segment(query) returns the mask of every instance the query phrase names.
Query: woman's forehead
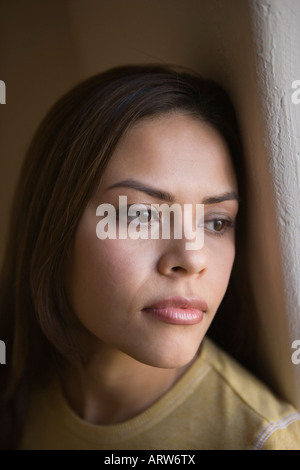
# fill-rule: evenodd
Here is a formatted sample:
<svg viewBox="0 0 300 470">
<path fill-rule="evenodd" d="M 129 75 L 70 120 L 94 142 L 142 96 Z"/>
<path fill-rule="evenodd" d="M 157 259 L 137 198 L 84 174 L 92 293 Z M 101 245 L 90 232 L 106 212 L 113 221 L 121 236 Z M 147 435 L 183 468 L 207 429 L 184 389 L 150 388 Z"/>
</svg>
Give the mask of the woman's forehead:
<svg viewBox="0 0 300 470">
<path fill-rule="evenodd" d="M 173 114 L 149 119 L 144 119 L 132 126 L 119 142 L 101 178 L 101 184 L 102 188 L 114 185 L 120 181 L 128 179 L 140 181 L 146 184 L 159 186 L 163 185 L 164 189 L 177 193 L 183 191 L 198 191 L 200 186 L 205 191 L 214 189 L 218 192 L 223 192 L 237 190 L 237 185 L 235 173 L 227 145 L 220 133 L 211 126 L 193 117 L 183 114 Z"/>
</svg>

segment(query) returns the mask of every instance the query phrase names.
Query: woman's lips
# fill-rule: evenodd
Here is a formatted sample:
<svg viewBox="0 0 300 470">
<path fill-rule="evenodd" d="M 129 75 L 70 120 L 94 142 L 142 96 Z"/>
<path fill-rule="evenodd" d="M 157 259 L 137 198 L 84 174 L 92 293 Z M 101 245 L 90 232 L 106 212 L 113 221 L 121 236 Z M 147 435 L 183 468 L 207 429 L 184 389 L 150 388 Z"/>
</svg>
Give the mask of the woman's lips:
<svg viewBox="0 0 300 470">
<path fill-rule="evenodd" d="M 146 307 L 141 311 L 156 318 L 166 323 L 178 325 L 193 325 L 201 322 L 208 308 L 207 302 L 198 298 L 190 299 L 182 297 L 177 296 L 168 298 Z"/>
</svg>

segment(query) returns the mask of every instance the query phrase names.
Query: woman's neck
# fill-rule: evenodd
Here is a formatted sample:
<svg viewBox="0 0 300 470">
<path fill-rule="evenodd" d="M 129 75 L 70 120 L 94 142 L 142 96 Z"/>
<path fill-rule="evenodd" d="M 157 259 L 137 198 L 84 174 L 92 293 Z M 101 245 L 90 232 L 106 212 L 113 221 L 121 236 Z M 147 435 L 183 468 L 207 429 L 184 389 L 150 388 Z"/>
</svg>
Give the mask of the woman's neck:
<svg viewBox="0 0 300 470">
<path fill-rule="evenodd" d="M 81 418 L 93 424 L 104 425 L 121 423 L 137 415 L 149 407 L 171 388 L 190 366 L 193 361 L 186 365 L 177 369 L 165 369 L 154 367 L 144 364 L 117 350 L 105 347 L 93 355 L 85 365 L 66 365 L 60 374 L 63 391 L 70 406 Z"/>
</svg>

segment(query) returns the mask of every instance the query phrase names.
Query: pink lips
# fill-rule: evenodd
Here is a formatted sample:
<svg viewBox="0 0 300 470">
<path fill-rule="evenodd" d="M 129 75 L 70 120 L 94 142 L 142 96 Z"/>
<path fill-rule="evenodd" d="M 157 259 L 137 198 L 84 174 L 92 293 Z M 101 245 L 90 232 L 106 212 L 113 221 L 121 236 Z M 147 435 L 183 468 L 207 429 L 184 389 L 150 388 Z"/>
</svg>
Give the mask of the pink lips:
<svg viewBox="0 0 300 470">
<path fill-rule="evenodd" d="M 199 323 L 202 321 L 204 313 L 206 313 L 208 306 L 206 302 L 198 298 L 188 299 L 178 296 L 170 297 L 145 308 L 141 311 L 167 323 L 178 325 L 191 325 Z"/>
</svg>

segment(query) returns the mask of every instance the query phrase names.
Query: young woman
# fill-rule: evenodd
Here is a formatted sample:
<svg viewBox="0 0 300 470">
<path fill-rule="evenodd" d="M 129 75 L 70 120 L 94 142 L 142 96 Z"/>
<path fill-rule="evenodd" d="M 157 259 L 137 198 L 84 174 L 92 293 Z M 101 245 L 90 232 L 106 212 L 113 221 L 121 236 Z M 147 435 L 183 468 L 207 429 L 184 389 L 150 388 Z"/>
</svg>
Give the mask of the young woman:
<svg viewBox="0 0 300 470">
<path fill-rule="evenodd" d="M 131 66 L 114 69 L 85 81 L 61 99 L 43 121 L 29 149 L 16 193 L 12 222 L 1 280 L 0 336 L 7 346 L 7 364 L 1 367 L 1 440 L 3 448 L 40 449 L 286 449 L 299 448 L 300 416 L 290 405 L 278 400 L 259 382 L 205 336 L 226 292 L 235 258 L 235 227 L 242 190 L 242 152 L 234 112 L 226 93 L 215 83 L 186 72 L 158 66 Z M 192 240 L 184 230 L 181 236 L 175 236 L 175 212 L 169 237 L 162 237 L 163 210 L 175 204 L 177 208 L 190 208 L 189 217 L 181 220 L 205 235 L 203 243 L 191 250 L 186 244 Z"/>
</svg>

